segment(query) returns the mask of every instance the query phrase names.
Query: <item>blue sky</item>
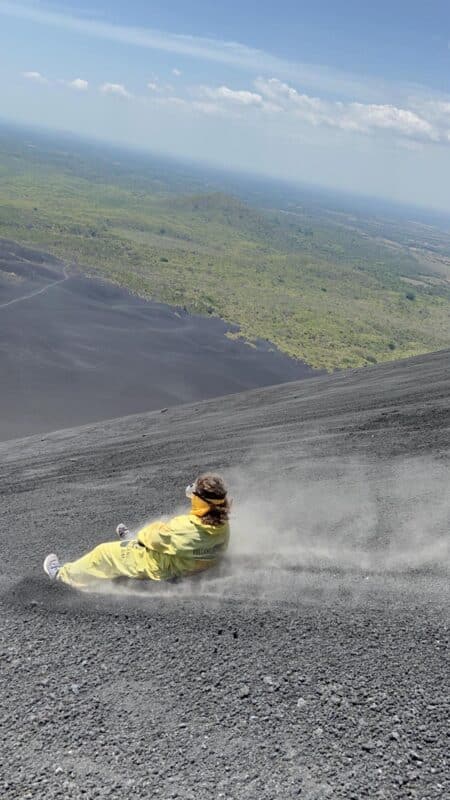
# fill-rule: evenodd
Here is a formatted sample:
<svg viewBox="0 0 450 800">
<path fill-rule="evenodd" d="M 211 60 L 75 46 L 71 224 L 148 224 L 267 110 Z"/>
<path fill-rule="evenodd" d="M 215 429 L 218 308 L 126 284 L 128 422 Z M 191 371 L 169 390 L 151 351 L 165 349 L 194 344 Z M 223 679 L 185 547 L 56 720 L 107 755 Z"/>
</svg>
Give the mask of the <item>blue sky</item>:
<svg viewBox="0 0 450 800">
<path fill-rule="evenodd" d="M 318 0 L 314 3 L 290 0 L 230 0 L 226 3 L 180 0 L 101 0 L 65 2 L 30 0 L 0 0 L 0 50 L 1 54 L 0 113 L 3 118 L 60 129 L 217 165 L 450 210 L 450 88 L 448 84 L 450 61 L 450 5 L 443 1 L 378 0 L 377 4 L 352 0 Z"/>
</svg>

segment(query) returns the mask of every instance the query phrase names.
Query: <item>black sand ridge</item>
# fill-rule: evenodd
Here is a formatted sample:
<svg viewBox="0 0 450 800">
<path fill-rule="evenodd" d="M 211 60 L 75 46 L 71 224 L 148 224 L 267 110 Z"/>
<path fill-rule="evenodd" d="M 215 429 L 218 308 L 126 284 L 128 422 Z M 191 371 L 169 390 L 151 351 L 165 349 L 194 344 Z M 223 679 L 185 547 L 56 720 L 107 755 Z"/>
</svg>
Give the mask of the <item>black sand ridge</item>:
<svg viewBox="0 0 450 800">
<path fill-rule="evenodd" d="M 217 319 L 189 315 L 181 309 L 142 300 L 115 286 L 68 271 L 58 259 L 0 238 L 0 440 L 161 408 L 297 379 L 317 374 L 307 365 L 283 355 L 265 341 L 251 347 L 243 341 L 233 341 L 224 334 L 237 329 Z"/>
<path fill-rule="evenodd" d="M 1 695 L 0 792 L 1 800 L 161 798 L 248 800 L 345 798 L 439 800 L 450 795 L 448 760 L 448 501 L 450 352 L 329 377 L 313 379 L 157 412 L 0 444 L 1 547 L 0 666 Z M 40 569 L 43 555 L 54 548 L 66 559 L 109 537 L 118 520 L 134 525 L 183 505 L 183 487 L 201 468 L 223 469 L 234 497 L 233 554 L 223 573 L 200 583 L 131 594 L 128 587 L 92 598 L 73 594 L 47 582 Z"/>
</svg>

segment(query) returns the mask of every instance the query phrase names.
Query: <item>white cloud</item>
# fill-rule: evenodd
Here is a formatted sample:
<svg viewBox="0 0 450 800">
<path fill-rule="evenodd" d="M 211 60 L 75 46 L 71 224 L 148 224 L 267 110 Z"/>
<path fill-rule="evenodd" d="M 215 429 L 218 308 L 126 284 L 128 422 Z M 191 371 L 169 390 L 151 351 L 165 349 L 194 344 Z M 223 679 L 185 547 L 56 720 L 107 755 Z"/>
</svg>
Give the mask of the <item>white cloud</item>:
<svg viewBox="0 0 450 800">
<path fill-rule="evenodd" d="M 217 88 L 205 87 L 201 87 L 204 96 L 214 100 L 222 100 L 243 106 L 263 106 L 263 99 L 261 95 L 247 90 L 233 90 L 224 85 Z"/>
<path fill-rule="evenodd" d="M 350 103 L 344 109 L 343 118 L 356 125 L 360 130 L 367 131 L 371 129 L 390 130 L 405 136 L 436 140 L 440 137 L 429 121 L 420 116 L 413 111 L 385 104 L 381 105 L 372 104 Z"/>
<path fill-rule="evenodd" d="M 303 93 L 276 78 L 268 79 L 259 78 L 254 83 L 257 92 L 244 89 L 235 90 L 223 85 L 218 87 L 197 86 L 197 96 L 189 107 L 208 114 L 229 115 L 240 115 L 260 111 L 267 115 L 283 115 L 286 131 L 294 132 L 300 123 L 337 129 L 345 132 L 369 135 L 389 135 L 393 138 L 426 143 L 450 142 L 450 103 L 441 102 L 438 109 L 433 104 L 433 113 L 424 105 L 411 103 L 410 109 L 388 104 L 363 103 L 324 99 Z"/>
<path fill-rule="evenodd" d="M 220 115 L 236 116 L 240 116 L 247 111 L 260 109 L 266 112 L 277 112 L 281 110 L 280 107 L 269 98 L 265 98 L 262 94 L 247 90 L 236 90 L 223 85 L 219 87 L 214 87 L 202 86 L 197 90 L 200 94 L 207 102 L 198 102 L 193 106 L 200 110 L 204 107 L 208 113 L 213 113 L 214 107 Z"/>
<path fill-rule="evenodd" d="M 439 130 L 445 130 L 447 133 L 450 126 L 450 102 L 447 100 L 432 100 L 425 98 L 411 97 L 410 102 L 411 108 L 419 114 L 423 115 L 427 119 Z"/>
<path fill-rule="evenodd" d="M 273 79 L 258 79 L 253 87 L 233 89 L 225 85 L 214 87 L 199 87 L 189 99 L 177 98 L 173 87 L 161 85 L 154 77 L 147 86 L 154 96 L 145 101 L 155 103 L 170 99 L 170 104 L 205 113 L 237 117 L 252 113 L 277 114 L 278 119 L 285 121 L 286 132 L 296 134 L 301 124 L 367 135 L 389 136 L 396 141 L 450 144 L 450 97 L 427 89 L 363 78 L 318 65 L 292 63 L 267 53 L 238 43 L 147 29 L 122 26 L 44 8 L 41 3 L 26 4 L 0 0 L 0 13 L 88 36 L 140 47 L 159 50 L 240 67 L 249 71 L 277 74 Z M 101 92 L 124 98 L 133 97 L 122 83 L 103 83 Z M 38 72 L 25 72 L 24 77 L 35 82 L 50 83 Z M 78 78 L 68 85 L 83 92 L 82 79 Z M 182 72 L 174 67 L 171 72 L 178 77 Z M 302 86 L 301 90 L 294 88 L 291 84 Z"/>
<path fill-rule="evenodd" d="M 128 99 L 132 97 L 123 84 L 106 82 L 100 87 L 100 91 L 105 94 L 109 94 L 118 96 L 124 98 Z"/>
<path fill-rule="evenodd" d="M 88 81 L 80 78 L 77 78 L 67 83 L 69 84 L 66 84 L 71 88 L 72 88 L 78 91 L 84 91 L 88 90 L 89 86 L 89 85 Z"/>
<path fill-rule="evenodd" d="M 179 69 L 175 68 L 173 70 L 172 68 L 172 73 L 175 77 L 179 77 L 183 74 L 182 73 Z"/>
<path fill-rule="evenodd" d="M 168 52 L 242 68 L 253 73 L 260 72 L 276 74 L 310 87 L 317 91 L 333 92 L 355 98 L 378 100 L 390 92 L 392 88 L 381 80 L 343 72 L 331 67 L 321 65 L 291 62 L 264 51 L 247 46 L 238 42 L 172 33 L 147 28 L 118 25 L 100 20 L 88 19 L 71 14 L 8 0 L 0 0 L 0 13 L 22 19 L 88 36 L 129 45 Z"/>
<path fill-rule="evenodd" d="M 439 141 L 447 135 L 447 131 L 439 131 L 425 115 L 411 109 L 400 108 L 390 104 L 367 104 L 356 102 L 330 101 L 300 93 L 296 89 L 273 77 L 272 79 L 258 79 L 255 84 L 262 97 L 271 101 L 273 105 L 301 120 L 315 126 L 326 126 L 359 133 L 388 132 L 415 139 L 433 141 Z"/>
<path fill-rule="evenodd" d="M 44 84 L 48 83 L 48 80 L 38 72 L 36 71 L 26 71 L 22 73 L 22 76 L 27 79 L 38 83 Z"/>
</svg>

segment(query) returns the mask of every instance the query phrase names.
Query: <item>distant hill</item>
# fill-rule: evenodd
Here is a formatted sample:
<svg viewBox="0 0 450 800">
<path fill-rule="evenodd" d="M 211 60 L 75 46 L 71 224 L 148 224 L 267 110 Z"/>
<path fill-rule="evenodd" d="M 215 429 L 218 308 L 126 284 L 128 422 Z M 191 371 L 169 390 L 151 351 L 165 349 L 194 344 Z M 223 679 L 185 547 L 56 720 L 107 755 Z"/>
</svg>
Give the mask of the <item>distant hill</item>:
<svg viewBox="0 0 450 800">
<path fill-rule="evenodd" d="M 270 188 L 260 189 L 266 209 L 252 207 L 237 196 L 221 190 L 219 176 L 135 154 L 69 140 L 46 139 L 27 131 L 21 134 L 0 130 L 0 236 L 39 248 L 61 258 L 86 273 L 103 276 L 141 296 L 184 307 L 190 312 L 219 317 L 240 327 L 240 335 L 251 343 L 259 338 L 273 343 L 287 354 L 316 367 L 329 370 L 359 366 L 441 349 L 450 345 L 450 236 L 445 230 L 406 220 L 364 215 L 320 206 L 316 197 L 299 202 L 291 192 L 284 208 L 270 209 Z M 242 196 L 260 196 L 245 183 Z M 272 198 L 279 203 L 282 190 Z"/>
</svg>

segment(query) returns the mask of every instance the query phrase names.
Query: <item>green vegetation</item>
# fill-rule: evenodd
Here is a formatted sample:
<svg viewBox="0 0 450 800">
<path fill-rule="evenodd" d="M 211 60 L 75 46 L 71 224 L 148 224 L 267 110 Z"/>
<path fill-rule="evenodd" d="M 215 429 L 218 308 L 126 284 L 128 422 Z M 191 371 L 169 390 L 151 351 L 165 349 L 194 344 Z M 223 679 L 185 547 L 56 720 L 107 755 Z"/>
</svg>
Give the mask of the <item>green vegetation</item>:
<svg viewBox="0 0 450 800">
<path fill-rule="evenodd" d="M 407 245 L 383 241 L 344 222 L 327 219 L 323 214 L 298 209 L 291 213 L 260 211 L 218 191 L 206 191 L 199 181 L 155 175 L 142 166 L 138 170 L 135 156 L 129 166 L 88 154 L 46 150 L 5 135 L 0 138 L 0 236 L 41 248 L 92 274 L 101 275 L 142 296 L 182 306 L 192 312 L 214 315 L 238 324 L 245 340 L 267 339 L 287 353 L 315 366 L 331 370 L 390 360 L 450 346 L 450 285 L 441 260 L 438 269 L 426 264 L 424 253 L 412 252 Z"/>
</svg>

